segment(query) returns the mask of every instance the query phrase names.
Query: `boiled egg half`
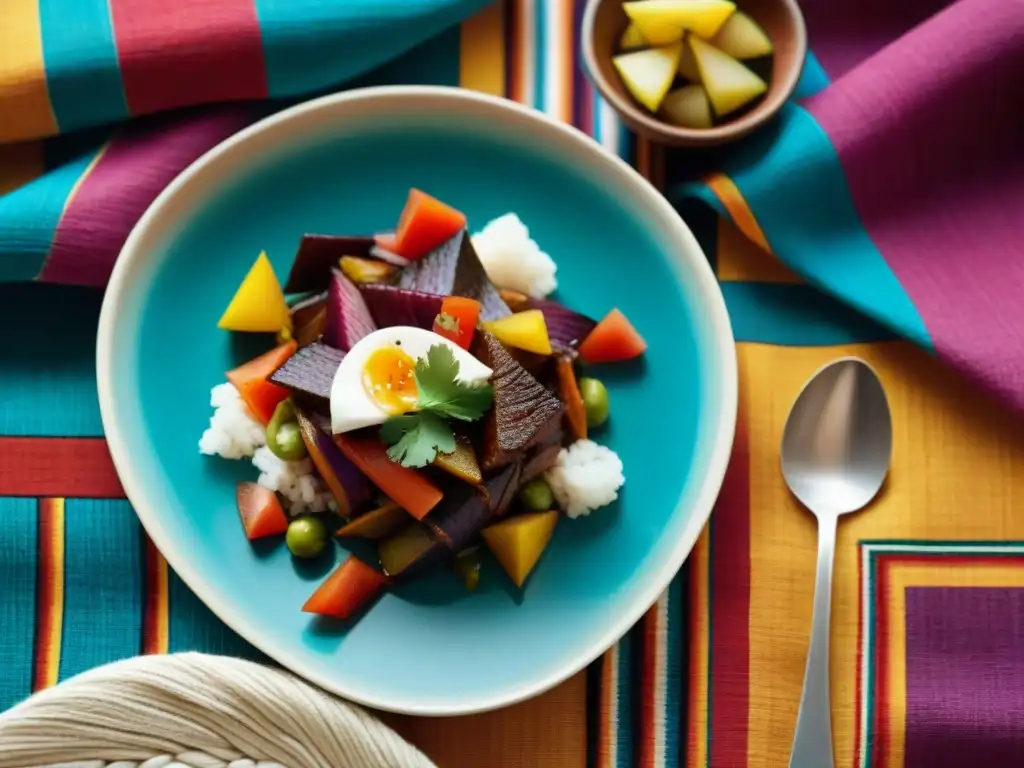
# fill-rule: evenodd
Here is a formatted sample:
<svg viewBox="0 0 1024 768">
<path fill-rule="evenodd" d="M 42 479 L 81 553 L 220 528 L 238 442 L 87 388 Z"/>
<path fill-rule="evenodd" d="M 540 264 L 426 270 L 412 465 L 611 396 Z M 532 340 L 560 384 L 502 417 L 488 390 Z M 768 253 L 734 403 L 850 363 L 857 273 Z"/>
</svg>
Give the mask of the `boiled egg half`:
<svg viewBox="0 0 1024 768">
<path fill-rule="evenodd" d="M 393 326 L 372 332 L 355 344 L 342 360 L 333 379 L 330 400 L 332 431 L 336 434 L 381 424 L 391 417 L 415 410 L 418 394 L 415 373 L 416 361 L 426 358 L 429 349 L 437 344 L 447 347 L 459 365 L 458 381 L 477 386 L 488 381 L 493 372 L 468 352 L 438 334 L 417 327 Z"/>
</svg>

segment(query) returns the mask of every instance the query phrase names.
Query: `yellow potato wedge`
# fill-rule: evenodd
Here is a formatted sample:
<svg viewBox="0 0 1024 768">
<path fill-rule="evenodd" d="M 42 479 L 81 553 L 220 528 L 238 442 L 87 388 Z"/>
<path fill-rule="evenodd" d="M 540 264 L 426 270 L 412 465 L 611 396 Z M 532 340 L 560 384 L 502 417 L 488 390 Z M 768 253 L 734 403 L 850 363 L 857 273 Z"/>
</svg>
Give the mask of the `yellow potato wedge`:
<svg viewBox="0 0 1024 768">
<path fill-rule="evenodd" d="M 690 34 L 687 41 L 690 47 L 700 73 L 700 78 L 716 115 L 722 117 L 744 106 L 767 91 L 767 83 L 737 60 L 697 37 Z"/>
<path fill-rule="evenodd" d="M 613 58 L 613 63 L 630 93 L 643 105 L 652 112 L 657 112 L 662 100 L 675 79 L 683 46 L 680 41 L 672 44 L 618 55 Z"/>
<path fill-rule="evenodd" d="M 691 31 L 704 38 L 711 38 L 735 10 L 735 4 L 729 0 L 636 0 L 623 3 L 623 8 L 628 17 L 638 28 L 643 37 L 652 45 L 663 45 L 681 40 L 685 31 Z"/>
</svg>

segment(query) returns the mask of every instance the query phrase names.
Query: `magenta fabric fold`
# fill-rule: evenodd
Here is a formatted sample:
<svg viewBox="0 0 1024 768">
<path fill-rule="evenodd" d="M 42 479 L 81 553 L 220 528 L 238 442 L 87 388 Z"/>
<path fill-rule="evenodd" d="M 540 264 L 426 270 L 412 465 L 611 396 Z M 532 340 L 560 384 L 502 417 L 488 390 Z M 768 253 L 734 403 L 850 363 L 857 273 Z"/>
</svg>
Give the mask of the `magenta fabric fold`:
<svg viewBox="0 0 1024 768">
<path fill-rule="evenodd" d="M 961 0 L 930 17 L 853 68 L 808 102 L 807 108 L 828 135 L 840 160 L 855 208 L 866 231 L 902 285 L 927 326 L 937 353 L 1015 409 L 1024 412 L 1024 250 L 1024 3 L 1014 0 Z"/>
</svg>

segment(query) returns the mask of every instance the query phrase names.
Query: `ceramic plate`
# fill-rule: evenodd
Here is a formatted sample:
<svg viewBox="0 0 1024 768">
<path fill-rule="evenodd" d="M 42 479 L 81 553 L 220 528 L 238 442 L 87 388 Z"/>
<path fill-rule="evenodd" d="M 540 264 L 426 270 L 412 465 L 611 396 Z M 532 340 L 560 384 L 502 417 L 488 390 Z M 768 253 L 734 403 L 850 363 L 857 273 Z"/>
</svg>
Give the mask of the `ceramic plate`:
<svg viewBox="0 0 1024 768">
<path fill-rule="evenodd" d="M 140 221 L 123 249 L 105 298 L 99 327 L 98 376 L 103 422 L 117 470 L 144 526 L 176 572 L 221 619 L 270 657 L 322 687 L 371 707 L 416 714 L 455 714 L 500 707 L 538 694 L 584 667 L 627 631 L 676 574 L 708 517 L 724 474 L 733 434 L 737 397 L 735 351 L 723 300 L 705 257 L 688 228 L 659 194 L 633 170 L 580 133 L 507 101 L 455 89 L 399 86 L 352 91 L 301 104 L 256 124 L 207 153 L 167 188 Z M 283 279 L 303 233 L 360 233 L 391 230 L 410 187 L 422 188 L 465 212 L 473 229 L 510 210 L 519 214 L 535 239 L 558 263 L 559 297 L 569 306 L 596 317 L 619 306 L 650 343 L 644 362 L 599 371 L 611 392 L 612 423 L 596 436 L 620 453 L 627 480 L 619 501 L 583 519 L 563 521 L 523 592 L 511 588 L 494 562 L 486 563 L 478 592 L 469 596 L 445 568 L 386 596 L 351 629 L 323 629 L 299 608 L 343 551 L 339 545 L 325 564 L 298 569 L 283 546 L 254 549 L 242 534 L 234 503 L 234 484 L 257 474 L 250 464 L 199 455 L 196 444 L 210 417 L 209 392 L 231 367 L 258 350 L 252 340 L 217 330 L 216 322 L 257 253 L 265 249 Z"/>
</svg>

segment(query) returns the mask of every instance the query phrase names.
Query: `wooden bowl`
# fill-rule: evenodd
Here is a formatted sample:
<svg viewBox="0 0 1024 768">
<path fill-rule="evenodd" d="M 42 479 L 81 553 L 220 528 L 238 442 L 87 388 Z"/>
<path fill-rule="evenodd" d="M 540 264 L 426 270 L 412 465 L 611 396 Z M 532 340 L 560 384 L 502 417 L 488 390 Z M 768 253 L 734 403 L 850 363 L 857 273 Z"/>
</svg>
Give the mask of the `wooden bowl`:
<svg viewBox="0 0 1024 768">
<path fill-rule="evenodd" d="M 801 73 L 807 46 L 804 20 L 795 0 L 739 0 L 737 6 L 760 24 L 772 41 L 774 47 L 768 91 L 754 106 L 719 124 L 707 129 L 684 128 L 667 123 L 641 106 L 630 94 L 613 66 L 612 59 L 616 54 L 619 38 L 629 22 L 620 0 L 589 0 L 584 16 L 581 34 L 584 59 L 589 76 L 605 99 L 616 111 L 624 122 L 638 133 L 658 143 L 695 147 L 706 147 L 722 144 L 745 136 L 772 118 L 792 94 Z"/>
</svg>

